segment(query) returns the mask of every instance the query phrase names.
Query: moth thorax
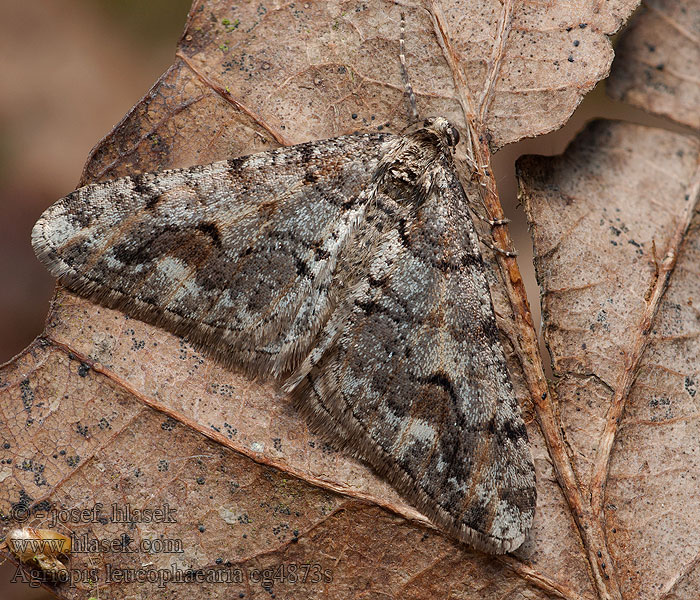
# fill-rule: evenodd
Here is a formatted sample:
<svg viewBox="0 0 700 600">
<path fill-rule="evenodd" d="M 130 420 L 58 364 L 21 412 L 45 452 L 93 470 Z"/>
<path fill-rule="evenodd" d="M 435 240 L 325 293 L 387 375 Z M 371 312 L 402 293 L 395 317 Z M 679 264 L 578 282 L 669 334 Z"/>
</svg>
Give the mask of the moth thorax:
<svg viewBox="0 0 700 600">
<path fill-rule="evenodd" d="M 379 182 L 379 189 L 398 202 L 412 202 L 418 204 L 422 203 L 431 186 L 433 167 L 440 154 L 439 150 L 434 145 L 412 140 L 401 148 L 380 168 L 382 175 Z"/>
</svg>

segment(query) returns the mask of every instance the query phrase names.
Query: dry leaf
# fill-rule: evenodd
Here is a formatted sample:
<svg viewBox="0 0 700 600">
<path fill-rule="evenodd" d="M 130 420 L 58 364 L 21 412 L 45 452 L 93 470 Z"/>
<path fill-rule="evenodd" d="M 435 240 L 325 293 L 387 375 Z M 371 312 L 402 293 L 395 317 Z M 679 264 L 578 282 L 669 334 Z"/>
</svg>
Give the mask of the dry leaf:
<svg viewBox="0 0 700 600">
<path fill-rule="evenodd" d="M 695 0 L 645 0 L 642 8 L 634 17 L 616 47 L 617 58 L 606 90 L 613 97 L 661 115 L 700 130 L 700 79 L 698 75 L 700 67 L 700 4 Z"/>
<path fill-rule="evenodd" d="M 560 430 L 573 465 L 572 494 L 585 517 L 577 523 L 602 531 L 603 549 L 595 551 L 582 534 L 596 582 L 608 576 L 613 597 L 683 599 L 700 596 L 698 517 L 700 506 L 695 498 L 697 436 L 693 424 L 700 361 L 698 292 L 700 168 L 697 139 L 637 126 L 601 122 L 591 125 L 560 158 L 525 157 L 518 162 L 522 196 L 533 233 L 538 279 L 541 287 L 544 333 L 557 379 L 556 428 Z M 697 69 L 698 8 L 692 4 L 647 2 L 622 37 L 610 80 L 610 94 L 697 128 L 698 88 L 692 77 Z M 664 77 L 648 68 L 649 55 L 658 52 L 672 67 Z"/>
<path fill-rule="evenodd" d="M 700 549 L 700 505 L 696 481 L 700 473 L 697 408 L 700 379 L 700 220 L 695 210 L 700 186 L 697 139 L 634 125 L 600 121 L 590 125 L 561 158 L 528 157 L 519 161 L 522 194 L 533 233 L 538 279 L 541 287 L 545 338 L 552 357 L 561 422 L 584 496 L 591 499 L 593 514 L 602 521 L 619 576 L 624 598 L 699 597 L 700 586 L 690 595 L 671 595 L 690 578 L 695 577 Z"/>
<path fill-rule="evenodd" d="M 531 538 L 515 555 L 496 559 L 475 553 L 440 534 L 364 466 L 313 438 L 286 398 L 273 388 L 237 377 L 164 332 L 58 290 L 44 336 L 0 372 L 1 431 L 5 446 L 0 471 L 0 510 L 4 529 L 23 524 L 61 527 L 79 539 L 114 541 L 114 548 L 72 552 L 73 586 L 58 587 L 63 598 L 110 593 L 120 597 L 161 593 L 157 581 L 112 581 L 101 590 L 107 575 L 179 574 L 198 583 L 168 587 L 169 596 L 268 597 L 267 589 L 285 598 L 549 597 L 576 599 L 617 594 L 594 555 L 608 557 L 601 531 L 581 510 L 548 396 L 527 304 L 514 260 L 500 258 L 505 281 L 491 283 L 506 335 L 513 343 L 510 362 L 520 399 L 532 394 L 543 435 L 530 417 L 529 429 L 538 472 L 538 511 Z M 83 174 L 83 183 L 139 171 L 200 163 L 360 129 L 401 128 L 407 122 L 397 56 L 399 14 L 406 11 L 408 67 L 422 114 L 442 114 L 473 135 L 479 165 L 487 165 L 490 148 L 556 128 L 566 120 L 584 93 L 606 74 L 612 54 L 606 35 L 614 32 L 635 4 L 620 0 L 602 5 L 431 2 L 419 7 L 380 2 L 245 3 L 237 8 L 229 2 L 195 2 L 174 66 L 95 150 Z M 119 511 L 158 509 L 172 518 L 166 522 L 146 522 L 138 515 L 126 524 L 109 519 L 113 502 Z M 494 218 L 500 212 L 492 174 L 482 171 L 486 204 Z M 54 512 L 78 507 L 88 513 L 51 525 Z M 500 228 L 493 239 L 508 247 L 508 233 Z M 216 575 L 233 579 L 229 585 L 205 582 Z"/>
<path fill-rule="evenodd" d="M 173 67 L 95 150 L 83 174 L 83 183 L 146 170 L 211 162 L 217 159 L 264 150 L 273 146 L 326 138 L 364 129 L 371 130 L 389 124 L 396 131 L 408 123 L 398 59 L 399 14 L 406 13 L 409 36 L 406 49 L 408 65 L 422 115 L 443 115 L 462 128 L 467 117 L 479 124 L 479 130 L 495 147 L 555 129 L 564 123 L 585 94 L 608 72 L 613 53 L 607 35 L 614 33 L 637 4 L 637 0 L 617 0 L 613 2 L 546 3 L 434 1 L 419 5 L 399 5 L 389 0 L 282 3 L 233 2 L 212 0 L 195 2 Z"/>
</svg>

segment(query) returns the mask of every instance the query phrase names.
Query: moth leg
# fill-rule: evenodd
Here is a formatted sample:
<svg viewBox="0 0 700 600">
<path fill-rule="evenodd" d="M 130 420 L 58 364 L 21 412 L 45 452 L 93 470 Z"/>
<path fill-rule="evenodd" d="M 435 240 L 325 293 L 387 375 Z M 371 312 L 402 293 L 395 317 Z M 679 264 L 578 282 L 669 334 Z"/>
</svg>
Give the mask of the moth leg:
<svg viewBox="0 0 700 600">
<path fill-rule="evenodd" d="M 482 221 L 489 224 L 492 228 L 498 226 L 505 225 L 511 222 L 511 220 L 507 218 L 499 219 L 493 219 L 493 220 L 481 215 L 475 211 L 473 211 L 473 214 Z"/>
<path fill-rule="evenodd" d="M 488 224 L 492 228 L 510 223 L 510 219 L 506 218 L 500 219 L 490 219 L 482 215 L 470 205 L 469 208 L 470 212 L 480 220 Z M 490 242 L 484 239 L 477 230 L 476 233 L 482 243 L 493 251 L 508 257 L 515 257 L 519 254 L 514 251 L 508 251 L 494 245 Z"/>
<path fill-rule="evenodd" d="M 491 250 L 500 254 L 507 257 L 517 257 L 519 252 L 515 251 L 508 251 L 494 245 L 482 239 L 480 241 Z"/>
</svg>

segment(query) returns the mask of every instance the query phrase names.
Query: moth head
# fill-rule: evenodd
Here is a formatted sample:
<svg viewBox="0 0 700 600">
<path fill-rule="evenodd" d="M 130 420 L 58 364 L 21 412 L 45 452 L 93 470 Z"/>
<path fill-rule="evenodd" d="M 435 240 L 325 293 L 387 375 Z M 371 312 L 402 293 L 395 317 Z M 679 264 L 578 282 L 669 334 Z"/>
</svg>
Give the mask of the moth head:
<svg viewBox="0 0 700 600">
<path fill-rule="evenodd" d="M 431 117 L 410 126 L 404 130 L 403 134 L 418 134 L 419 137 L 435 137 L 443 144 L 449 148 L 453 148 L 460 142 L 460 134 L 456 127 L 444 117 Z"/>
<path fill-rule="evenodd" d="M 459 131 L 452 124 L 452 123 L 443 117 L 433 117 L 425 120 L 423 126 L 427 129 L 435 133 L 438 137 L 442 138 L 449 147 L 453 148 L 459 143 L 460 137 Z"/>
</svg>

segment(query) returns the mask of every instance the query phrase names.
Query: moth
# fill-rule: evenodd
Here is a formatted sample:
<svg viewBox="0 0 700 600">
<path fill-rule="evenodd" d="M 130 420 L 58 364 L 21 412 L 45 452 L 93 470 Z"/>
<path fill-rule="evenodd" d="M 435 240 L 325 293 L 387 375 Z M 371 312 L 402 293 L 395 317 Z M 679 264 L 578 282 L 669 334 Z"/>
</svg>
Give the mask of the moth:
<svg viewBox="0 0 700 600">
<path fill-rule="evenodd" d="M 82 296 L 183 336 L 227 365 L 253 377 L 278 378 L 314 429 L 368 463 L 439 527 L 476 548 L 494 554 L 519 548 L 531 526 L 536 500 L 534 471 L 526 430 L 511 385 L 499 336 L 479 243 L 452 155 L 460 134 L 447 119 L 436 117 L 416 124 L 401 134 L 361 133 L 307 143 L 206 165 L 131 176 L 79 188 L 47 209 L 33 228 L 32 243 L 38 258 L 63 285 Z"/>
</svg>

